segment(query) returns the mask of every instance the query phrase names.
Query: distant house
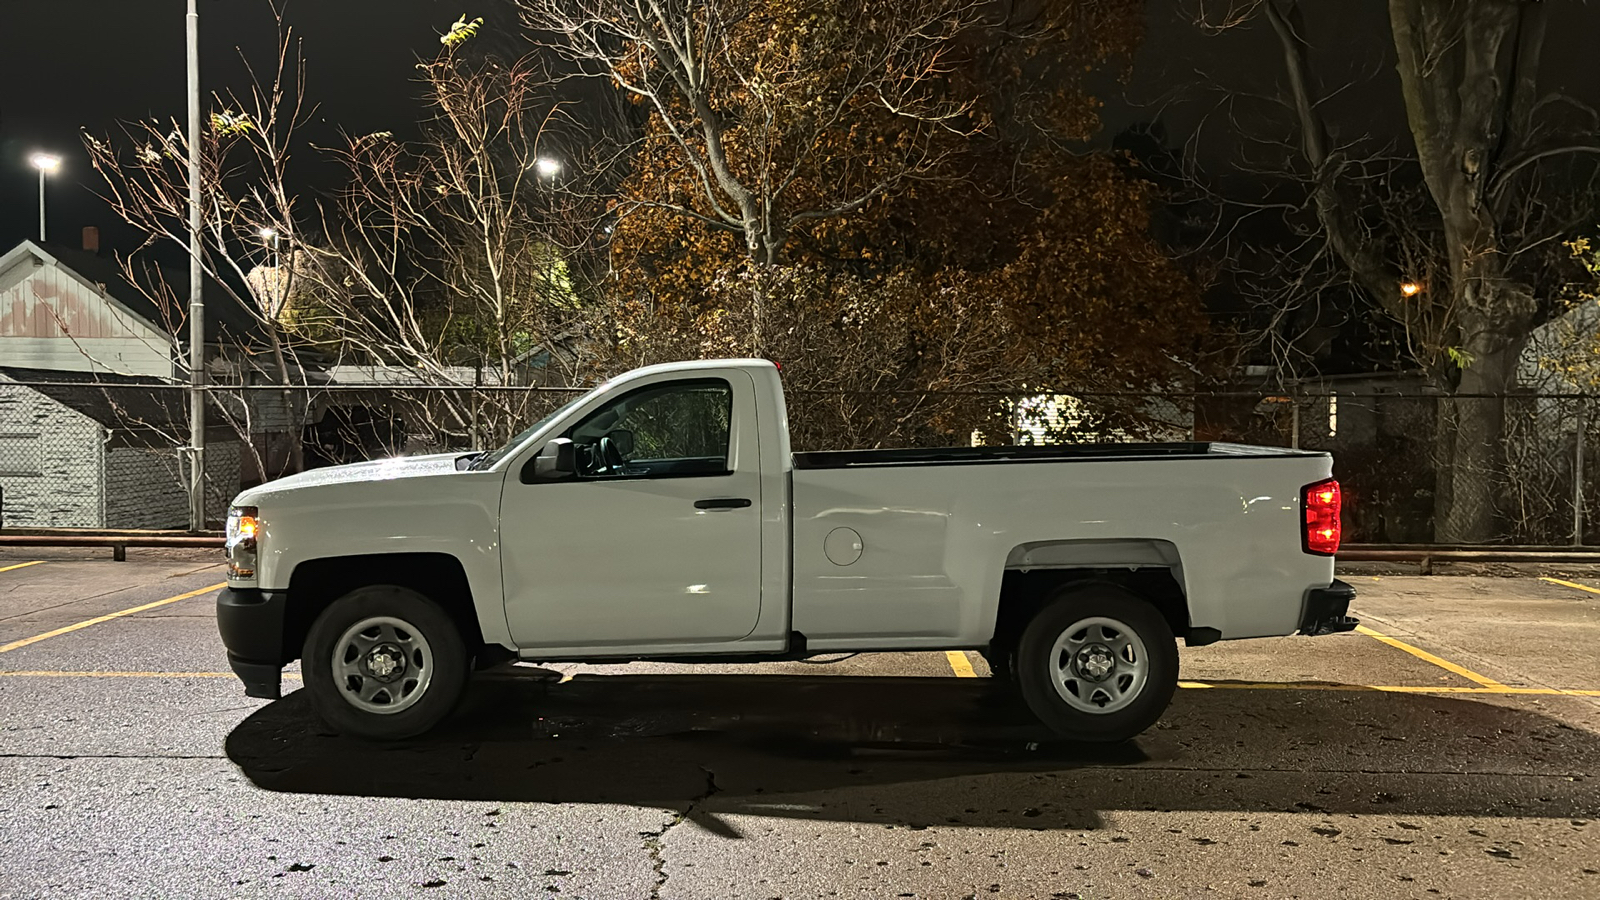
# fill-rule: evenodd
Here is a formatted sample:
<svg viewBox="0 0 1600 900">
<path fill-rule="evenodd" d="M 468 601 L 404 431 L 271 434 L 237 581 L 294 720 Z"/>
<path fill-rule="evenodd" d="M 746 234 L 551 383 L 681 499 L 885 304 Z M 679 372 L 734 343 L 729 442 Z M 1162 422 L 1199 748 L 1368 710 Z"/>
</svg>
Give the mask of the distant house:
<svg viewBox="0 0 1600 900">
<path fill-rule="evenodd" d="M 1588 300 L 1533 330 L 1519 360 L 1518 381 L 1523 388 L 1542 394 L 1595 394 L 1600 386 L 1600 366 L 1597 362 L 1595 348 L 1600 345 L 1600 304 Z M 1547 434 L 1574 435 L 1578 428 L 1578 400 L 1545 398 L 1538 402 L 1539 428 Z M 1589 430 L 1600 415 L 1600 409 L 1588 408 L 1585 417 L 1585 428 Z"/>
<path fill-rule="evenodd" d="M 0 257 L 0 365 L 61 372 L 102 373 L 172 379 L 186 371 L 175 357 L 187 341 L 185 305 L 178 297 L 163 297 L 158 281 L 171 285 L 187 285 L 187 273 L 140 267 L 150 283 L 136 286 L 116 259 L 99 254 L 97 232 L 85 228 L 84 249 L 25 241 Z M 252 340 L 259 330 L 253 317 L 219 284 L 209 281 L 205 290 L 207 360 L 222 360 L 235 346 Z"/>
<path fill-rule="evenodd" d="M 183 392 L 154 377 L 99 374 L 96 386 L 83 386 L 83 373 L 0 367 L 0 527 L 70 527 L 122 529 L 168 529 L 188 527 L 187 475 L 178 450 L 188 431 Z M 206 475 L 208 520 L 220 522 L 240 483 L 240 442 L 237 434 L 224 424 L 207 428 Z"/>
<path fill-rule="evenodd" d="M 570 375 L 585 339 L 581 331 L 568 332 L 512 361 L 507 384 L 496 367 L 459 366 L 428 371 L 396 365 L 340 366 L 313 348 L 301 347 L 285 361 L 294 386 L 281 391 L 264 389 L 280 383 L 276 357 L 266 344 L 259 311 L 248 310 L 252 287 L 207 280 L 204 294 L 207 381 L 248 390 L 214 392 L 207 445 L 233 444 L 234 450 L 218 450 L 220 468 L 208 465 L 208 474 L 225 494 L 285 474 L 299 465 L 314 466 L 398 453 L 495 444 L 566 399 L 561 392 L 526 392 L 507 388 L 572 386 Z M 187 270 L 140 264 L 129 273 L 119 261 L 98 251 L 98 232 L 90 228 L 81 248 L 25 241 L 0 257 L 0 371 L 18 370 L 11 381 L 49 384 L 54 394 L 31 396 L 28 388 L 0 386 L 6 413 L 0 417 L 0 473 L 38 471 L 33 462 L 6 467 L 6 458 L 36 460 L 17 435 L 35 435 L 58 454 L 70 435 L 90 435 L 96 426 L 121 447 L 134 432 L 144 450 L 165 453 L 163 465 L 174 468 L 188 435 L 177 384 L 188 381 Z M 60 503 L 29 506 L 35 510 L 59 507 L 59 520 L 30 512 L 28 524 L 63 525 L 95 520 L 84 504 L 92 482 L 76 477 Z M 147 429 L 115 418 L 131 414 L 127 398 L 138 393 L 160 398 L 173 409 L 143 410 L 142 417 L 161 424 Z M 7 523 L 22 524 L 21 489 L 8 480 L 44 476 L 0 474 L 0 486 L 9 488 Z M 63 393 L 68 383 L 105 385 L 82 396 Z M 234 472 L 225 488 L 214 481 Z"/>
<path fill-rule="evenodd" d="M 25 241 L 0 257 L 0 514 L 6 527 L 186 527 L 187 521 L 186 479 L 179 470 L 179 447 L 189 443 L 184 396 L 174 385 L 187 379 L 179 358 L 187 339 L 184 303 L 160 287 L 187 284 L 187 273 L 139 267 L 148 284 L 135 284 L 116 260 L 98 253 L 98 232 L 90 228 L 81 248 Z M 208 282 L 205 296 L 207 365 L 214 372 L 230 372 L 257 332 L 254 319 L 220 283 Z M 215 496 L 226 502 L 240 487 L 240 434 L 215 406 L 208 418 L 207 478 L 214 497 L 207 499 L 212 518 L 221 518 Z"/>
</svg>

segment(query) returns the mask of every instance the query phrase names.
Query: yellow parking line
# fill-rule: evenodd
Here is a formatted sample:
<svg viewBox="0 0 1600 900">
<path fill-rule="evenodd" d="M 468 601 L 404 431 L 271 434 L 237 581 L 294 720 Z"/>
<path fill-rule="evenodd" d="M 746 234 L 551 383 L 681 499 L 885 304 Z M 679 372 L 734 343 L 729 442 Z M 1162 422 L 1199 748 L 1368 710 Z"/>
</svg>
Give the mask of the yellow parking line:
<svg viewBox="0 0 1600 900">
<path fill-rule="evenodd" d="M 1600 697 L 1600 690 L 1539 688 L 1518 688 L 1501 685 L 1496 687 L 1361 685 L 1320 682 L 1271 682 L 1267 683 L 1227 682 L 1214 683 L 1193 681 L 1179 681 L 1178 687 L 1188 689 L 1268 690 L 1291 690 L 1353 692 L 1379 692 L 1433 694 L 1524 695 Z"/>
<path fill-rule="evenodd" d="M 225 582 L 166 599 L 97 617 L 35 636 L 0 645 L 0 653 L 8 652 L 57 636 L 85 628 L 117 618 L 156 608 L 193 597 L 213 592 L 225 586 Z"/>
<path fill-rule="evenodd" d="M 18 671 L 0 671 L 0 677 L 80 678 L 235 678 L 234 672 L 164 672 L 142 671 L 88 671 L 20 670 Z M 302 676 L 298 673 L 283 673 L 283 678 L 298 679 Z"/>
<path fill-rule="evenodd" d="M 39 560 L 2 567 L 0 567 L 0 573 L 6 572 L 40 564 L 44 562 L 43 560 Z"/>
<path fill-rule="evenodd" d="M 955 675 L 959 677 L 978 677 L 964 651 L 950 650 L 945 652 L 949 664 Z"/>
<path fill-rule="evenodd" d="M 1420 659 L 1479 684 L 1486 688 L 1500 689 L 1507 688 L 1504 684 L 1441 658 L 1403 641 L 1393 638 L 1362 625 L 1358 625 L 1356 631 L 1404 651 Z"/>
<path fill-rule="evenodd" d="M 1550 583 L 1600 595 L 1600 589 L 1560 579 L 1549 577 L 1541 577 L 1540 580 Z"/>
</svg>

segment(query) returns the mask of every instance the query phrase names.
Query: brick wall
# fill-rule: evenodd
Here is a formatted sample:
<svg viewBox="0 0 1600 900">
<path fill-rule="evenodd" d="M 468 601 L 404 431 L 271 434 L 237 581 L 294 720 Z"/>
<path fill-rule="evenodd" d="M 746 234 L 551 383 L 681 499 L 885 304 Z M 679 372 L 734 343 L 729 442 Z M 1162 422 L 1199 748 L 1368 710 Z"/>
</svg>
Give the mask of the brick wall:
<svg viewBox="0 0 1600 900">
<path fill-rule="evenodd" d="M 106 527 L 137 529 L 186 529 L 189 523 L 186 477 L 181 469 L 177 451 L 173 448 L 114 447 L 108 451 L 106 462 Z M 211 443 L 206 450 L 207 516 L 215 525 L 225 518 L 227 508 L 239 487 L 240 447 L 238 442 Z"/>
<path fill-rule="evenodd" d="M 103 527 L 100 470 L 103 430 L 97 422 L 29 388 L 0 383 L 0 513 L 6 527 Z"/>
</svg>

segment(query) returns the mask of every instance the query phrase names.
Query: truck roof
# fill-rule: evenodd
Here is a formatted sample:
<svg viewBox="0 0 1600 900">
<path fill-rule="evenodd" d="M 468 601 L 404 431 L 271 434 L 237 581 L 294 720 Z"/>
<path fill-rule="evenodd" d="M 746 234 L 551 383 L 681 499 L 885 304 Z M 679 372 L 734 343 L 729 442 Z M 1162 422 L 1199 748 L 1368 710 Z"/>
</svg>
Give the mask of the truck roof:
<svg viewBox="0 0 1600 900">
<path fill-rule="evenodd" d="M 630 379 L 658 374 L 667 374 L 685 371 L 700 371 L 708 369 L 731 369 L 760 368 L 777 369 L 776 364 L 769 360 L 754 358 L 694 360 L 657 364 L 632 370 L 619 377 L 625 377 Z"/>
</svg>

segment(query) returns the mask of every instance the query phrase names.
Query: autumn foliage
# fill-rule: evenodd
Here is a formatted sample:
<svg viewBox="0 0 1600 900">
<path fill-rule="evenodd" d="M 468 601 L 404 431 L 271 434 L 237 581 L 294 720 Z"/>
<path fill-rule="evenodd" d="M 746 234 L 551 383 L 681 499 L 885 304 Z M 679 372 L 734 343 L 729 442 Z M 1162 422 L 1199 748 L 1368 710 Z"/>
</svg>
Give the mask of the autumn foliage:
<svg viewBox="0 0 1600 900">
<path fill-rule="evenodd" d="M 1130 161 L 1081 150 L 1097 127 L 1096 102 L 1082 86 L 1086 72 L 1124 62 L 1140 36 L 1138 3 L 1051 3 L 1031 13 L 952 7 L 952 27 L 931 44 L 888 48 L 900 35 L 890 3 L 768 4 L 730 25 L 706 78 L 714 121 L 700 121 L 666 78 L 614 207 L 619 217 L 611 245 L 614 356 L 609 367 L 693 357 L 761 355 L 782 361 L 796 411 L 797 441 L 809 447 L 966 442 L 975 430 L 990 440 L 1006 440 L 1006 395 L 1048 389 L 1167 390 L 1187 377 L 1205 328 L 1196 281 L 1150 236 L 1150 209 L 1159 199 Z M 759 189 L 757 233 L 723 215 L 738 206 L 715 178 L 706 179 L 712 134 L 737 184 Z M 649 84 L 651 56 L 628 56 L 628 84 Z M 878 66 L 876 81 L 858 71 L 868 63 Z"/>
</svg>

